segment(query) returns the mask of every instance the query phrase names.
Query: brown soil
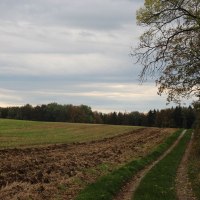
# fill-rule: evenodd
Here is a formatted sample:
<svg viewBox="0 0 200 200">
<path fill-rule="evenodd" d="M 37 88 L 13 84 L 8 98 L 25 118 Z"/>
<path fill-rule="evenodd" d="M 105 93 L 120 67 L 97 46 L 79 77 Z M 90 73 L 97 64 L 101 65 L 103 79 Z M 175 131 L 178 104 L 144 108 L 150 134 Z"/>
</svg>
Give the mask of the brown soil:
<svg viewBox="0 0 200 200">
<path fill-rule="evenodd" d="M 179 167 L 178 170 L 176 179 L 176 183 L 177 195 L 179 200 L 195 200 L 197 199 L 193 193 L 191 184 L 188 177 L 188 161 L 190 153 L 192 146 L 193 138 L 193 134 L 192 137 L 183 157 Z"/>
<path fill-rule="evenodd" d="M 183 136 L 185 132 L 185 130 L 174 143 L 168 150 L 155 161 L 151 164 L 147 166 L 142 170 L 127 183 L 123 186 L 121 190 L 114 199 L 115 200 L 131 200 L 133 195 L 140 183 L 144 176 L 160 161 L 168 154 L 172 151 L 172 150 L 178 143 Z"/>
<path fill-rule="evenodd" d="M 145 155 L 153 149 L 157 145 L 161 143 L 170 133 L 174 132 L 174 129 L 166 129 L 151 128 L 147 129 L 140 129 L 135 131 L 111 138 L 93 142 L 55 145 L 33 148 L 0 150 L 0 200 L 12 200 L 16 199 L 20 200 L 35 199 L 64 199 L 68 200 L 73 199 L 77 194 L 85 185 L 94 181 L 100 176 L 131 160 Z"/>
</svg>

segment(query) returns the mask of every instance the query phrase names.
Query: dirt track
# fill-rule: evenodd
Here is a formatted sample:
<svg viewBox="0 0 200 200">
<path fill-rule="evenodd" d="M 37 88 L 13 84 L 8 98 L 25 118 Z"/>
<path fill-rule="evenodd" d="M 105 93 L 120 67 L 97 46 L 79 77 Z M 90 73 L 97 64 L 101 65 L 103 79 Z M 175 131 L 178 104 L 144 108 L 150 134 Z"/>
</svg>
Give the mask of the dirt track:
<svg viewBox="0 0 200 200">
<path fill-rule="evenodd" d="M 121 190 L 116 196 L 114 199 L 115 200 L 131 200 L 133 196 L 134 193 L 139 185 L 141 181 L 150 170 L 158 163 L 168 154 L 173 150 L 173 149 L 179 142 L 185 133 L 187 131 L 183 131 L 182 133 L 176 141 L 162 154 L 159 158 L 149 165 L 148 165 L 142 170 L 138 172 L 136 176 L 135 176 L 128 182 L 123 186 Z M 180 200 L 182 200 L 181 198 Z"/>
<path fill-rule="evenodd" d="M 164 129 L 152 128 L 150 129 L 141 129 L 112 138 L 88 143 L 83 143 L 56 145 L 47 146 L 35 148 L 18 149 L 0 150 L 0 199 L 4 200 L 19 199 L 38 199 L 65 199 L 67 200 L 74 199 L 75 195 L 88 183 L 95 181 L 97 177 L 112 170 L 117 166 L 135 158 L 145 155 L 166 138 L 174 129 Z"/>
<path fill-rule="evenodd" d="M 192 190 L 191 182 L 189 181 L 188 172 L 188 161 L 192 146 L 193 139 L 194 135 L 192 133 L 192 136 L 187 148 L 181 162 L 177 172 L 176 183 L 176 189 L 178 200 L 197 200 L 197 199 L 194 194 Z"/>
</svg>

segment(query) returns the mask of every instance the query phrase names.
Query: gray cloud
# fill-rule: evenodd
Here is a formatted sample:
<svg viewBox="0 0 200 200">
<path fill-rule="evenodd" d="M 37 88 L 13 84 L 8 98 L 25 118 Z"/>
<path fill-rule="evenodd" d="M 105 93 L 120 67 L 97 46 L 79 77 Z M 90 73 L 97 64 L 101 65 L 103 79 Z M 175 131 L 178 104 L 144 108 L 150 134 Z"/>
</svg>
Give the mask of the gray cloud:
<svg viewBox="0 0 200 200">
<path fill-rule="evenodd" d="M 137 27 L 135 21 L 135 16 L 136 10 L 142 5 L 143 1 L 139 0 L 78 0 L 74 1 L 66 0 L 1 0 L 0 3 L 0 96 L 0 106 L 13 105 L 22 105 L 28 103 L 34 104 L 34 105 L 51 102 L 79 104 L 85 104 L 90 106 L 94 109 L 105 111 L 129 111 L 133 110 L 146 111 L 151 108 L 160 108 L 165 105 L 165 98 L 159 98 L 156 94 L 156 89 L 154 84 L 151 80 L 147 85 L 139 86 L 138 79 L 138 75 L 142 67 L 134 64 L 134 60 L 129 54 L 132 46 L 136 44 L 143 29 Z"/>
<path fill-rule="evenodd" d="M 85 0 L 81 1 L 59 0 L 17 0 L 19 1 L 11 0 L 2 0 L 0 3 L 0 14 L 1 20 L 14 22 L 20 24 L 26 23 L 37 24 L 48 26 L 54 25 L 72 27 L 76 27 L 86 29 L 101 29 L 103 30 L 108 29 L 119 28 L 127 24 L 134 23 L 135 14 L 135 10 L 140 6 L 139 1 L 115 0 L 116 1 L 110 0 Z"/>
</svg>

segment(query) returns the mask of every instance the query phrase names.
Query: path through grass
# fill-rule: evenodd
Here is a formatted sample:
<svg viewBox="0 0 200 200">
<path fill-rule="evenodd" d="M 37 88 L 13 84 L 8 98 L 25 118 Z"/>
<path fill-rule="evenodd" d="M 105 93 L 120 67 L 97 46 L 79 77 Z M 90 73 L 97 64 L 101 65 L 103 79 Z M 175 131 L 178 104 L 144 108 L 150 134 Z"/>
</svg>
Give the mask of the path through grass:
<svg viewBox="0 0 200 200">
<path fill-rule="evenodd" d="M 189 170 L 188 168 L 189 173 L 189 177 L 192 184 L 192 187 L 195 194 L 198 200 L 200 200 L 200 128 L 198 128 L 195 132 L 194 139 L 192 147 L 192 150 L 190 154 L 189 163 Z"/>
<path fill-rule="evenodd" d="M 177 199 L 176 192 L 175 184 L 176 174 L 178 167 L 183 156 L 186 148 L 191 136 L 190 131 L 187 131 L 186 133 L 175 148 L 163 159 L 151 169 L 149 173 L 143 178 L 132 199 L 137 200 L 175 200 Z"/>
</svg>

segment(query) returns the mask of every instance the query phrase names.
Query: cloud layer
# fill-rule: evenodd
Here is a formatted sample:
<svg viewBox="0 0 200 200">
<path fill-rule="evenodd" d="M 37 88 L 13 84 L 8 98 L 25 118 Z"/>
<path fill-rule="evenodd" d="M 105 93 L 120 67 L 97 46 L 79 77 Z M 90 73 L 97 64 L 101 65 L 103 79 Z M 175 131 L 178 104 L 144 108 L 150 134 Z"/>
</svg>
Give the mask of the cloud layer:
<svg viewBox="0 0 200 200">
<path fill-rule="evenodd" d="M 134 110 L 145 111 L 152 108 L 160 108 L 165 106 L 165 100 L 156 95 L 156 88 L 154 84 L 150 82 L 146 85 L 140 86 L 138 83 L 138 75 L 141 69 L 140 65 L 134 65 L 134 59 L 130 55 L 131 49 L 138 41 L 138 37 L 142 32 L 141 28 L 137 27 L 135 17 L 137 9 L 142 6 L 143 1 L 139 0 L 79 0 L 75 1 L 63 0 L 0 0 L 0 66 L 0 106 L 21 105 L 28 103 L 35 105 L 44 103 L 55 102 L 66 104 L 85 104 L 100 111 L 130 111 Z"/>
</svg>

